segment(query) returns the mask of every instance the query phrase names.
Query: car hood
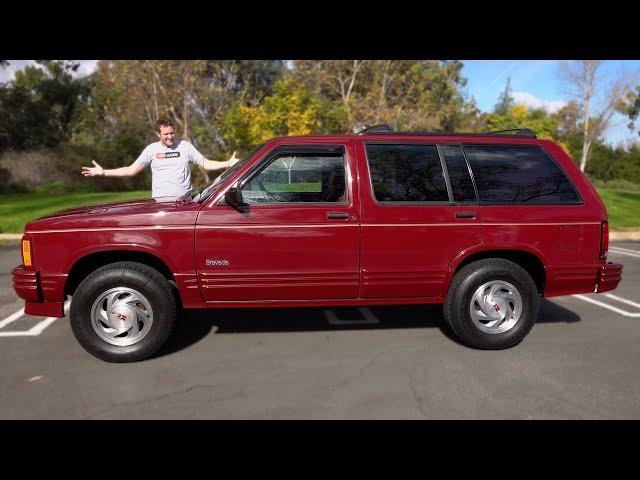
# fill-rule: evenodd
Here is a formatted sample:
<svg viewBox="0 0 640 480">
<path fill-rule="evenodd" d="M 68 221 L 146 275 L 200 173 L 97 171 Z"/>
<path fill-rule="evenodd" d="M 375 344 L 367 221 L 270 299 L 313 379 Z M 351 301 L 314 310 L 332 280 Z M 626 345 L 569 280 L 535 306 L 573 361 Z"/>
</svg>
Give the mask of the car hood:
<svg viewBox="0 0 640 480">
<path fill-rule="evenodd" d="M 195 202 L 189 201 L 156 202 L 155 200 L 133 200 L 135 201 L 119 202 L 84 206 L 65 209 L 43 217 L 28 223 L 25 227 L 25 231 L 62 230 L 120 227 L 184 225 L 194 225 L 198 210 L 202 206 Z"/>
<path fill-rule="evenodd" d="M 100 204 L 68 208 L 42 217 L 39 220 L 72 215 L 97 215 L 111 213 L 128 213 L 138 211 L 145 211 L 150 209 L 154 210 L 170 208 L 175 206 L 175 202 L 169 202 L 159 203 L 152 199 L 138 200 Z"/>
</svg>

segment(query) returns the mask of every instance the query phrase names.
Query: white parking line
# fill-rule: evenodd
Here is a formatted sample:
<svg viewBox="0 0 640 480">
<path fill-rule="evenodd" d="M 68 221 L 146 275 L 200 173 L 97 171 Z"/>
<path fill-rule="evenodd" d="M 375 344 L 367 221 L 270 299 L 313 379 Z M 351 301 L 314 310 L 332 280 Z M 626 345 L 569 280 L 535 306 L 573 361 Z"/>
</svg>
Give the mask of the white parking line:
<svg viewBox="0 0 640 480">
<path fill-rule="evenodd" d="M 632 253 L 636 253 L 640 254 L 640 251 L 638 250 L 630 249 L 616 246 L 610 245 L 610 249 L 618 250 Z"/>
<path fill-rule="evenodd" d="M 333 325 L 346 325 L 369 324 L 377 324 L 381 322 L 373 313 L 369 308 L 363 307 L 358 309 L 362 314 L 364 318 L 363 320 L 339 320 L 333 310 L 324 310 L 324 313 L 329 323 Z"/>
<path fill-rule="evenodd" d="M 604 293 L 603 295 L 618 301 L 635 307 L 640 308 L 640 304 L 609 293 Z"/>
<path fill-rule="evenodd" d="M 0 332 L 0 337 L 34 336 L 38 336 L 52 323 L 58 318 L 56 317 L 48 317 L 27 331 Z M 11 318 L 13 319 L 10 321 L 13 321 L 21 317 L 24 313 L 23 309 L 21 312 L 17 312 L 1 322 L 3 326 L 11 322 L 7 322 L 5 322 Z M 71 300 L 68 300 L 64 305 L 64 311 L 68 310 Z M 14 319 L 12 317 L 16 316 Z M 20 315 L 16 314 L 20 313 Z"/>
<path fill-rule="evenodd" d="M 640 258 L 640 252 L 632 253 L 629 251 L 624 250 L 620 250 L 616 248 L 611 248 L 610 246 L 609 250 L 614 253 L 622 255 L 625 255 L 637 258 Z"/>
<path fill-rule="evenodd" d="M 18 319 L 22 316 L 24 315 L 24 308 L 22 308 L 11 315 L 0 321 L 0 328 L 2 328 L 12 322 Z"/>
<path fill-rule="evenodd" d="M 598 301 L 586 296 L 582 295 L 573 295 L 573 297 L 602 307 L 628 317 L 632 317 L 635 318 L 640 317 L 640 313 L 634 313 L 626 311 L 610 305 L 603 302 Z M 623 303 L 629 302 L 628 300 Z"/>
</svg>

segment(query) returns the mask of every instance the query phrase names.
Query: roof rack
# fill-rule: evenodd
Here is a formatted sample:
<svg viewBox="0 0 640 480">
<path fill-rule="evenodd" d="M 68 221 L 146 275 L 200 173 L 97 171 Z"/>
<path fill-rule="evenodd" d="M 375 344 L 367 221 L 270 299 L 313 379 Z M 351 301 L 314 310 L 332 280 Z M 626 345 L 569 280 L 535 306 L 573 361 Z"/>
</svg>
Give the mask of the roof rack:
<svg viewBox="0 0 640 480">
<path fill-rule="evenodd" d="M 482 136 L 503 136 L 529 138 L 537 139 L 537 135 L 530 129 L 526 128 L 519 128 L 488 132 L 478 133 L 452 132 L 411 132 L 393 131 L 389 125 L 383 124 L 378 125 L 370 126 L 366 126 L 356 134 L 358 135 L 379 134 L 404 135 L 417 135 L 446 136 L 473 136 L 477 137 Z"/>
<path fill-rule="evenodd" d="M 516 136 L 530 138 L 537 138 L 535 133 L 531 129 L 527 128 L 518 128 L 514 129 L 509 129 L 497 131 L 487 132 L 487 134 L 492 135 L 496 135 L 507 134 L 511 133 L 511 135 Z"/>
<path fill-rule="evenodd" d="M 357 132 L 357 135 L 360 135 L 374 133 L 392 133 L 393 131 L 389 125 L 385 124 L 378 124 L 372 126 L 364 125 L 363 129 Z"/>
</svg>

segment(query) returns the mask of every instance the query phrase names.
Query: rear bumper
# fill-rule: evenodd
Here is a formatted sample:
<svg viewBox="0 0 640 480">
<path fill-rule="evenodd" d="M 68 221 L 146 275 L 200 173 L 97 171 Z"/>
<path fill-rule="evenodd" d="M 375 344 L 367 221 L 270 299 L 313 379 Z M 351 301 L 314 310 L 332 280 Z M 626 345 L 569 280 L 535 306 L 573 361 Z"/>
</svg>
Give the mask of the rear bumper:
<svg viewBox="0 0 640 480">
<path fill-rule="evenodd" d="M 615 263 L 609 262 L 608 264 L 600 268 L 598 272 L 596 292 L 600 293 L 612 290 L 616 288 L 622 279 L 622 275 L 623 265 L 619 263 Z"/>
</svg>

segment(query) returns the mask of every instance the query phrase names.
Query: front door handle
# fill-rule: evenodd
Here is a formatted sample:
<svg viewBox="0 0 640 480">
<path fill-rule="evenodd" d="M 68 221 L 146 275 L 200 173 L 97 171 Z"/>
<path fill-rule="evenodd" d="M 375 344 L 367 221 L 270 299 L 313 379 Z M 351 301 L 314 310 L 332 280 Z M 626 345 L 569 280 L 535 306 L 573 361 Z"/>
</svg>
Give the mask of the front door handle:
<svg viewBox="0 0 640 480">
<path fill-rule="evenodd" d="M 456 214 L 456 218 L 475 218 L 476 216 L 475 212 L 471 211 L 467 211 L 469 212 L 457 212 Z"/>
<path fill-rule="evenodd" d="M 348 214 L 343 212 L 330 212 L 327 214 L 327 218 L 330 219 L 348 219 Z"/>
</svg>

